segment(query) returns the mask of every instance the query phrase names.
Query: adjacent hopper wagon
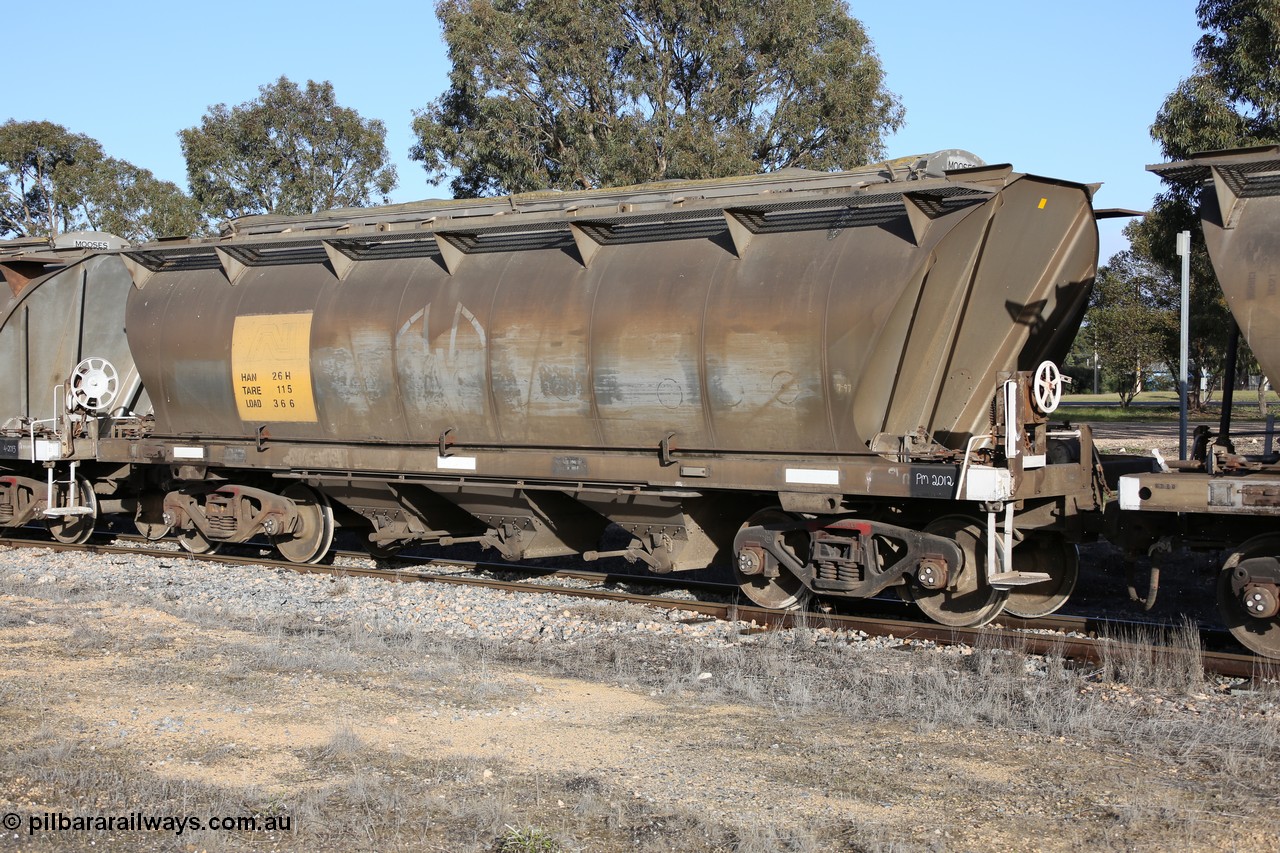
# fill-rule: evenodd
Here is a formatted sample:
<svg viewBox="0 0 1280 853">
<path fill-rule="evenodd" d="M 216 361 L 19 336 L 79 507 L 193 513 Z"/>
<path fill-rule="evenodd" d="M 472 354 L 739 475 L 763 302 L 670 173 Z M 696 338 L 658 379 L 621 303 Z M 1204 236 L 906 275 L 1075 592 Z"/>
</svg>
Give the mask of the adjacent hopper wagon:
<svg viewBox="0 0 1280 853">
<path fill-rule="evenodd" d="M 1203 547 L 1219 547 L 1231 550 L 1220 574 L 1217 591 L 1219 608 L 1229 629 L 1243 645 L 1261 654 L 1280 658 L 1280 454 L 1273 452 L 1269 434 L 1262 454 L 1238 454 L 1233 438 L 1229 397 L 1218 433 L 1201 436 L 1189 461 L 1170 464 L 1176 471 L 1121 477 L 1121 508 L 1151 515 L 1144 525 L 1130 525 L 1126 534 L 1146 539 L 1181 540 Z M 1200 208 L 1204 238 L 1219 283 L 1241 333 L 1267 376 L 1280 379 L 1280 145 L 1200 154 L 1188 160 L 1149 167 L 1167 179 L 1200 188 Z"/>
<path fill-rule="evenodd" d="M 89 434 L 106 422 L 139 435 L 151 408 L 124 333 L 124 311 L 133 282 L 118 252 L 129 243 L 112 235 L 96 232 L 74 232 L 51 238 L 29 238 L 0 242 L 0 274 L 8 288 L 0 291 L 0 364 L 4 365 L 5 394 L 0 395 L 0 467 L 0 519 L 0 527 L 16 526 L 43 519 L 56 539 L 68 542 L 84 541 L 91 534 L 98 504 L 91 482 L 102 470 L 94 464 L 96 445 Z M 55 460 L 73 460 L 55 472 Z M 79 470 L 79 459 L 89 461 L 88 471 Z"/>
</svg>

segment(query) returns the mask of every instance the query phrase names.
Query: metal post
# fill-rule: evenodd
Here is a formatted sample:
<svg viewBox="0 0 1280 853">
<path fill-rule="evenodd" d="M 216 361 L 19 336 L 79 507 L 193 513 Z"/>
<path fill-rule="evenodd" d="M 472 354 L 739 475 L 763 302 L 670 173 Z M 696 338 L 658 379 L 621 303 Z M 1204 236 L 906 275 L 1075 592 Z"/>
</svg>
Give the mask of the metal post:
<svg viewBox="0 0 1280 853">
<path fill-rule="evenodd" d="M 1180 428 L 1179 459 L 1185 461 L 1188 457 L 1187 451 L 1188 431 L 1188 373 L 1189 351 L 1189 302 L 1191 235 L 1189 231 L 1182 231 L 1177 236 L 1176 252 L 1181 258 L 1180 361 L 1179 370 Z"/>
<path fill-rule="evenodd" d="M 1236 381 L 1236 363 L 1238 359 L 1238 345 L 1240 333 L 1239 328 L 1235 320 L 1231 318 L 1227 347 L 1226 362 L 1224 372 L 1222 407 L 1218 439 L 1221 443 L 1229 440 L 1229 435 L 1232 413 L 1234 388 Z"/>
</svg>

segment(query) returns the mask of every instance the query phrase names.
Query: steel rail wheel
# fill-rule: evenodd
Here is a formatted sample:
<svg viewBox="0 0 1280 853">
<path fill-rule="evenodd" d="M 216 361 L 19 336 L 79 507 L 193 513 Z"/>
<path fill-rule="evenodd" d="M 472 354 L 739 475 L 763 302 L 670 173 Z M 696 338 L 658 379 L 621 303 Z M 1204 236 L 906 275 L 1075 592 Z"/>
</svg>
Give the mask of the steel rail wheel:
<svg viewBox="0 0 1280 853">
<path fill-rule="evenodd" d="M 1280 534 L 1264 534 L 1248 540 L 1227 558 L 1218 579 L 1217 592 L 1218 606 L 1225 625 L 1238 642 L 1257 654 L 1272 658 L 1280 658 L 1280 615 L 1275 614 L 1260 618 L 1249 611 L 1245 602 L 1232 586 L 1232 574 L 1241 561 L 1261 557 L 1280 557 Z"/>
<path fill-rule="evenodd" d="M 87 542 L 95 530 L 98 511 L 98 501 L 90 483 L 83 478 L 77 477 L 77 500 L 82 506 L 90 508 L 91 512 L 84 514 L 46 517 L 46 524 L 48 531 L 55 540 L 64 544 L 78 545 Z M 69 484 L 60 483 L 55 485 L 58 503 L 63 504 L 69 501 Z"/>
<path fill-rule="evenodd" d="M 181 547 L 189 553 L 200 555 L 216 553 L 221 546 L 222 542 L 214 542 L 207 537 L 198 528 L 193 527 L 185 529 L 178 530 L 177 539 Z"/>
<path fill-rule="evenodd" d="M 749 562 L 760 558 L 753 555 L 744 556 L 744 552 L 739 549 L 734 565 L 735 577 L 743 594 L 755 604 L 765 608 L 782 610 L 797 609 L 809 596 L 809 591 L 802 581 L 784 566 L 778 565 L 776 559 L 766 553 L 762 558 L 767 566 L 744 565 L 744 558 Z M 807 563 L 809 558 L 809 534 L 804 531 L 779 532 L 781 547 L 800 564 Z M 741 529 L 772 524 L 791 525 L 797 521 L 796 517 L 779 509 L 765 509 L 755 513 L 743 524 Z M 778 573 L 776 577 L 766 576 L 774 567 Z"/>
<path fill-rule="evenodd" d="M 1057 611 L 1067 602 L 1077 582 L 1079 566 L 1077 547 L 1064 541 L 1056 535 L 1030 537 L 1014 549 L 1014 564 L 1021 571 L 1049 573 L 1050 579 L 1037 584 L 1013 588 L 1008 594 L 1004 612 L 1025 619 L 1032 619 L 1047 616 Z"/>
<path fill-rule="evenodd" d="M 163 494 L 151 492 L 144 492 L 139 498 L 134 520 L 137 531 L 146 539 L 152 541 L 160 540 L 169 534 L 172 526 L 164 522 Z"/>
<path fill-rule="evenodd" d="M 908 582 L 905 588 L 908 597 L 932 620 L 948 627 L 979 627 L 990 622 L 1004 610 L 1008 593 L 993 588 L 986 582 L 985 551 L 981 523 L 976 519 L 963 516 L 948 516 L 931 521 L 925 528 L 925 532 L 953 539 L 959 546 L 964 556 L 964 566 L 951 567 L 952 576 L 945 587 L 935 590 L 926 590 L 913 580 Z"/>
<path fill-rule="evenodd" d="M 297 510 L 299 518 L 299 528 L 290 534 L 271 537 L 273 544 L 284 558 L 294 563 L 314 563 L 319 561 L 328 551 L 333 542 L 335 525 L 332 507 L 326 495 L 300 483 L 293 483 L 280 494 L 293 502 Z"/>
<path fill-rule="evenodd" d="M 144 538 L 150 541 L 157 541 L 162 539 L 169 534 L 171 529 L 169 525 L 159 522 L 148 521 L 140 516 L 134 519 L 136 531 Z"/>
</svg>

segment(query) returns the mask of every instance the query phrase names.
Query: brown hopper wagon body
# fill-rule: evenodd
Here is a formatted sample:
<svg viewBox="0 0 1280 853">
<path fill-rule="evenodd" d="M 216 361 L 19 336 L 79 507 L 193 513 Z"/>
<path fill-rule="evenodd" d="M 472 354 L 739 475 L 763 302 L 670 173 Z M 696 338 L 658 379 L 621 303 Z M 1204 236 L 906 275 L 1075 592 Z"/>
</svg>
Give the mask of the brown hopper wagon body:
<svg viewBox="0 0 1280 853">
<path fill-rule="evenodd" d="M 231 222 L 218 238 L 162 241 L 119 253 L 132 278 L 123 315 L 126 349 L 98 359 L 136 365 L 142 386 L 125 413 L 95 398 L 108 370 L 96 362 L 67 373 L 67 387 L 89 395 L 45 437 L 42 462 L 83 466 L 62 476 L 133 508 L 140 528 L 154 535 L 171 529 L 194 551 L 266 534 L 289 559 L 316 560 L 328 549 L 335 524 L 358 527 L 378 553 L 422 542 L 475 542 L 516 558 L 570 554 L 622 557 L 660 572 L 724 564 L 754 600 L 789 607 L 806 592 L 863 597 L 894 587 L 948 624 L 979 624 L 1006 607 L 1035 616 L 1061 604 L 1074 581 L 1074 540 L 1102 497 L 1088 431 L 1049 424 L 1061 388 L 1054 362 L 1064 357 L 1084 311 L 1096 266 L 1097 236 L 1089 186 L 984 165 L 966 152 L 946 151 L 841 173 L 784 172 L 755 177 L 333 211 L 310 217 L 249 217 Z M 35 457 L 39 431 L 26 422 L 16 455 Z M 18 472 L 10 491 L 37 480 Z"/>
</svg>

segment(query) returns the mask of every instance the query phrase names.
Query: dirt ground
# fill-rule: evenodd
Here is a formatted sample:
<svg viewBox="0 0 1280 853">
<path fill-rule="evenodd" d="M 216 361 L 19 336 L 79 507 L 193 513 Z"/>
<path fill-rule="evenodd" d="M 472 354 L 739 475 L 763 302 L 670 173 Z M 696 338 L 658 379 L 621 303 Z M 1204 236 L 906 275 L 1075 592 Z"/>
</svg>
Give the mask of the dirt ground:
<svg viewBox="0 0 1280 853">
<path fill-rule="evenodd" d="M 580 650 L 577 664 L 560 650 L 518 653 L 339 631 L 294 620 L 240 625 L 132 600 L 126 590 L 109 598 L 75 595 L 51 585 L 22 587 L 0 597 L 0 727 L 6 754 L 0 757 L 1 850 L 285 850 L 1274 850 L 1280 827 L 1275 791 L 1249 780 L 1270 777 L 1274 750 L 1257 762 L 1217 745 L 1223 718 L 1248 715 L 1275 731 L 1274 694 L 1240 705 L 1212 684 L 1172 701 L 1121 685 L 1082 680 L 1045 699 L 1023 684 L 1011 694 L 1053 716 L 1070 704 L 1098 718 L 1038 725 L 1025 707 L 1000 716 L 976 706 L 971 724 L 957 725 L 950 663 L 908 650 L 844 662 L 850 671 L 868 667 L 863 686 L 835 704 L 812 701 L 825 679 L 802 680 L 798 658 L 781 660 L 796 676 L 762 695 L 725 680 L 756 678 L 694 650 Z M 193 818 L 251 817 L 276 831 L 46 829 L 61 820 L 129 814 Z M 971 674 L 1003 689 L 1019 683 L 1023 663 L 993 654 Z"/>
<path fill-rule="evenodd" d="M 1142 455 L 1150 455 L 1155 448 L 1168 460 L 1179 459 L 1180 443 L 1179 424 L 1175 421 L 1152 423 L 1100 423 L 1092 425 L 1095 444 L 1100 452 Z M 1237 452 L 1243 454 L 1259 454 L 1263 452 L 1265 441 L 1265 422 L 1244 421 L 1232 425 L 1231 432 Z M 1205 424 L 1216 434 L 1219 425 L 1216 421 L 1197 420 L 1190 423 L 1188 431 L 1188 453 L 1194 442 L 1192 435 L 1197 425 Z"/>
</svg>

